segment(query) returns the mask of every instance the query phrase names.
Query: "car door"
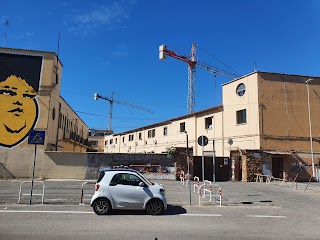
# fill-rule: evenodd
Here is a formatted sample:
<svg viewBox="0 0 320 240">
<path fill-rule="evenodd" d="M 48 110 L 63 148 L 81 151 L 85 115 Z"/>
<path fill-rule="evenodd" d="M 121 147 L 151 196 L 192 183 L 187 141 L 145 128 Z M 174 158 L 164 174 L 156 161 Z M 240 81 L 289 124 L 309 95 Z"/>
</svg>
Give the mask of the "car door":
<svg viewBox="0 0 320 240">
<path fill-rule="evenodd" d="M 117 173 L 113 178 L 110 183 L 109 187 L 109 191 L 112 197 L 118 208 L 138 209 L 142 209 L 145 201 L 148 197 L 148 186 L 143 187 L 139 186 L 139 182 L 143 182 L 137 175 L 130 173 Z"/>
</svg>

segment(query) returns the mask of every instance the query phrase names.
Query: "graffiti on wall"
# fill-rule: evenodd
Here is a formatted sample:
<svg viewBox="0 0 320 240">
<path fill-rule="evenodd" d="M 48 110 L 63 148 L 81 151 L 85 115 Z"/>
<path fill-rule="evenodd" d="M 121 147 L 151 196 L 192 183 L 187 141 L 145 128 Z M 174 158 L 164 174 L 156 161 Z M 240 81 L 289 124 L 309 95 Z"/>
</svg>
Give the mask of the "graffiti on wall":
<svg viewBox="0 0 320 240">
<path fill-rule="evenodd" d="M 43 56 L 34 56 L 17 54 L 1 53 L 0 51 L 0 147 L 12 148 L 23 142 L 28 136 L 30 130 L 34 129 L 39 116 L 39 107 L 36 97 L 38 93 L 39 84 L 41 77 L 42 62 Z"/>
</svg>

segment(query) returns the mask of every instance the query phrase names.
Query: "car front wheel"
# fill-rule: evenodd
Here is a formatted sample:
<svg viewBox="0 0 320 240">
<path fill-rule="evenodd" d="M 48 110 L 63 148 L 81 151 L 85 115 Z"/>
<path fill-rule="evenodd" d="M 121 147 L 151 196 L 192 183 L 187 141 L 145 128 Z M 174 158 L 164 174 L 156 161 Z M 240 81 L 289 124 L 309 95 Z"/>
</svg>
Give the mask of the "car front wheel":
<svg viewBox="0 0 320 240">
<path fill-rule="evenodd" d="M 162 213 L 164 209 L 164 207 L 162 201 L 158 199 L 153 199 L 151 200 L 147 203 L 146 210 L 148 214 L 153 215 L 158 215 Z"/>
<path fill-rule="evenodd" d="M 109 200 L 105 198 L 98 198 L 98 199 L 94 201 L 93 205 L 93 209 L 96 214 L 99 215 L 104 215 L 108 214 L 111 210 L 111 205 Z"/>
</svg>

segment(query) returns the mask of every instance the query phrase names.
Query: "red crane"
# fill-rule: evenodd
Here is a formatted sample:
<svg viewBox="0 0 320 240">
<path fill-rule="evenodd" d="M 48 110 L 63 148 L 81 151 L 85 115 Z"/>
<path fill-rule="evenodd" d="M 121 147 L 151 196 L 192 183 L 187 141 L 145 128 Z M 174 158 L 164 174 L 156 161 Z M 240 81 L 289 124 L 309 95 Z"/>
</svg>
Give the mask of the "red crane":
<svg viewBox="0 0 320 240">
<path fill-rule="evenodd" d="M 192 46 L 190 56 L 183 55 L 179 55 L 175 52 L 174 51 L 168 50 L 166 45 L 161 45 L 159 48 L 159 59 L 161 60 L 165 60 L 167 55 L 174 58 L 187 63 L 188 65 L 188 114 L 195 112 L 195 96 L 196 70 L 195 72 L 196 66 L 198 66 L 207 70 L 214 74 L 218 74 L 223 75 L 227 77 L 233 78 L 237 78 L 240 76 L 235 74 L 231 73 L 219 68 L 211 66 L 205 63 L 196 60 L 196 44 L 192 42 Z"/>
</svg>

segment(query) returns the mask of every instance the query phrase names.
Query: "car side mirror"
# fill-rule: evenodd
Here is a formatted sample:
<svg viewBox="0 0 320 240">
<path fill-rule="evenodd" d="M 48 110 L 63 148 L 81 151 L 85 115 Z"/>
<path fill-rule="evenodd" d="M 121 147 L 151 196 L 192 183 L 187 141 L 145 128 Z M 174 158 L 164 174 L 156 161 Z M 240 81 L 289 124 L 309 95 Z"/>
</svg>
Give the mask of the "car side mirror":
<svg viewBox="0 0 320 240">
<path fill-rule="evenodd" d="M 110 186 L 116 186 L 117 184 L 117 182 L 113 181 L 111 181 L 109 185 Z"/>
<path fill-rule="evenodd" d="M 142 187 L 146 187 L 146 184 L 143 182 L 139 182 L 139 186 Z"/>
</svg>

